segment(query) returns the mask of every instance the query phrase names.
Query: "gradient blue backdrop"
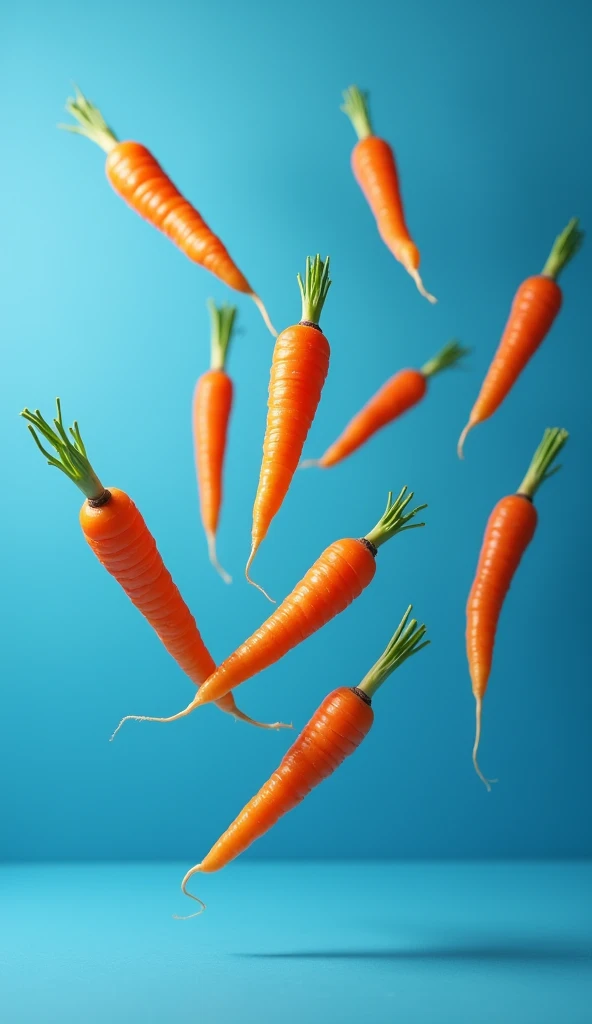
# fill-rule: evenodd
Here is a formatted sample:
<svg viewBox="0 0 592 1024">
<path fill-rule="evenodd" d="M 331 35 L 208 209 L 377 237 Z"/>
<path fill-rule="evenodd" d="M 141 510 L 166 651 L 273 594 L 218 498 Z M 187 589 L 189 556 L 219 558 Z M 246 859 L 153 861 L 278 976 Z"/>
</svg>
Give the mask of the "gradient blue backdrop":
<svg viewBox="0 0 592 1024">
<path fill-rule="evenodd" d="M 210 570 L 198 517 L 189 418 L 193 385 L 208 360 L 207 296 L 229 301 L 233 296 L 125 207 L 105 182 L 102 153 L 87 141 L 55 130 L 74 79 L 120 135 L 145 142 L 220 234 L 282 328 L 300 317 L 295 275 L 308 253 L 331 253 L 334 282 L 322 321 L 332 346 L 331 372 L 305 453 L 316 456 L 385 377 L 404 365 L 419 365 L 454 335 L 475 349 L 465 369 L 436 379 L 426 402 L 336 471 L 298 475 L 257 562 L 257 575 L 275 595 L 284 595 L 331 539 L 367 532 L 381 513 L 387 490 L 407 483 L 428 506 L 426 530 L 398 538 L 380 553 L 376 582 L 349 611 L 239 693 L 251 714 L 303 724 L 329 688 L 358 682 L 387 641 L 408 601 L 428 624 L 433 646 L 393 678 L 376 699 L 376 726 L 363 749 L 248 855 L 253 857 L 360 856 L 386 857 L 581 856 L 592 854 L 589 640 L 590 616 L 590 242 L 564 276 L 565 307 L 551 335 L 494 421 L 471 436 L 463 465 L 454 447 L 522 277 L 541 269 L 555 235 L 574 213 L 592 227 L 589 50 L 590 8 L 584 3 L 401 3 L 183 3 L 95 6 L 25 1 L 3 12 L 0 39 L 0 111 L 2 124 L 0 286 L 2 312 L 1 425 L 3 439 L 0 769 L 4 787 L 0 855 L 8 858 L 182 858 L 199 857 L 278 762 L 291 738 L 252 730 L 209 708 L 174 726 L 130 725 L 111 746 L 108 737 L 122 713 L 167 714 L 185 705 L 193 691 L 146 624 L 85 546 L 77 522 L 80 494 L 39 458 L 17 413 L 26 403 L 48 412 L 59 393 L 68 419 L 79 418 L 93 462 L 105 482 L 127 489 L 139 505 L 217 660 L 223 658 L 269 614 L 269 605 L 240 578 L 249 543 L 250 513 L 258 473 L 272 341 L 248 301 L 240 299 L 241 329 L 229 364 L 236 386 L 219 554 L 237 578 L 229 589 Z M 540 527 L 504 609 L 487 707 L 482 763 L 501 783 L 488 797 L 470 768 L 473 710 L 464 652 L 464 606 L 487 517 L 496 500 L 516 487 L 545 426 L 553 423 L 572 431 L 562 471 L 539 495 Z M 354 133 L 339 108 L 341 90 L 354 81 L 371 91 L 375 127 L 396 145 L 411 228 L 422 250 L 425 280 L 441 301 L 430 308 L 383 246 L 348 166 Z"/>
</svg>

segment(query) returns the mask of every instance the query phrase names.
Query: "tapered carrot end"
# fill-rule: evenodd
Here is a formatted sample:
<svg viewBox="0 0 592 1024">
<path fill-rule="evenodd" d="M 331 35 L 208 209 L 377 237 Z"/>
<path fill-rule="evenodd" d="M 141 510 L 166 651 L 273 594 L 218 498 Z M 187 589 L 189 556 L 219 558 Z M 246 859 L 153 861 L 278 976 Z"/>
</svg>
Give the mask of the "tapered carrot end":
<svg viewBox="0 0 592 1024">
<path fill-rule="evenodd" d="M 491 790 L 491 786 L 499 780 L 495 779 L 489 779 L 484 776 L 478 764 L 478 754 L 481 732 L 482 710 L 482 697 L 476 697 L 476 726 L 474 746 L 472 754 L 473 766 L 478 776 L 485 786 L 489 793 Z"/>
<path fill-rule="evenodd" d="M 314 467 L 321 467 L 322 464 L 320 459 L 310 459 L 308 460 L 304 460 L 299 463 L 298 469 L 306 469 Z"/>
<path fill-rule="evenodd" d="M 271 603 L 276 604 L 276 602 L 259 584 L 252 580 L 250 573 L 250 569 L 258 549 L 259 544 L 253 544 L 251 551 L 245 570 L 245 574 L 246 580 L 263 594 Z"/>
<path fill-rule="evenodd" d="M 183 879 L 181 885 L 182 892 L 200 905 L 200 910 L 192 914 L 183 916 L 177 915 L 173 915 L 173 918 L 177 920 L 188 920 L 201 915 L 206 910 L 206 904 L 198 897 L 187 890 L 187 883 L 193 875 L 201 870 L 201 863 L 196 865 L 191 869 L 187 873 Z"/>
<path fill-rule="evenodd" d="M 266 326 L 274 338 L 277 337 L 278 332 L 277 332 L 272 323 L 264 303 L 258 295 L 254 293 L 250 293 L 250 294 L 262 317 Z"/>
<path fill-rule="evenodd" d="M 226 584 L 232 584 L 232 578 L 218 562 L 216 550 L 216 539 L 215 534 L 206 530 L 206 534 L 208 546 L 209 558 L 212 565 L 216 570 Z"/>
<path fill-rule="evenodd" d="M 280 722 L 270 723 L 264 723 L 253 719 L 235 707 L 232 713 L 235 720 L 244 722 L 256 727 L 269 730 L 292 729 L 293 727 L 292 723 L 284 723 Z"/>
<path fill-rule="evenodd" d="M 458 456 L 461 460 L 464 459 L 464 445 L 467 437 L 469 433 L 472 429 L 475 424 L 469 421 L 464 428 L 460 436 L 459 440 L 457 444 L 457 452 Z"/>
<path fill-rule="evenodd" d="M 417 269 L 412 267 L 405 267 L 414 281 L 420 294 L 432 304 L 436 304 L 438 299 L 427 291 L 424 285 L 421 277 Z"/>
</svg>

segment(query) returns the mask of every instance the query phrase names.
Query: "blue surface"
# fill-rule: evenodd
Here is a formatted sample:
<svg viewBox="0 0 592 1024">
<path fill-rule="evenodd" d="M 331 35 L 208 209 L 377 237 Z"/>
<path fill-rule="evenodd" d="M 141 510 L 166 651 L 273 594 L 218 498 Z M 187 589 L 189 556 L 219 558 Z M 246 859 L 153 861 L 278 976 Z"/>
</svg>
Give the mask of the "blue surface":
<svg viewBox="0 0 592 1024">
<path fill-rule="evenodd" d="M 408 601 L 428 624 L 433 645 L 380 692 L 375 730 L 353 760 L 249 853 L 249 857 L 330 856 L 468 857 L 592 855 L 589 651 L 590 591 L 590 317 L 591 239 L 564 276 L 565 305 L 555 328 L 497 417 L 469 439 L 465 464 L 457 461 L 454 448 L 522 277 L 540 269 L 556 234 L 574 213 L 592 230 L 589 43 L 592 8 L 581 3 L 367 2 L 235 3 L 78 3 L 23 0 L 3 10 L 0 74 L 2 236 L 0 270 L 3 339 L 0 410 L 3 445 L 0 772 L 5 781 L 0 857 L 9 858 L 185 858 L 202 854 L 280 760 L 289 737 L 259 734 L 209 709 L 174 727 L 130 726 L 111 747 L 106 741 L 122 713 L 169 713 L 186 704 L 193 690 L 83 542 L 78 525 L 79 493 L 43 464 L 16 413 L 27 403 L 49 412 L 58 393 L 68 418 L 78 417 L 93 461 L 106 483 L 125 488 L 140 507 L 215 656 L 220 660 L 257 627 L 270 606 L 241 580 L 259 465 L 272 342 L 249 301 L 240 299 L 241 334 L 230 360 L 238 397 L 231 431 L 219 555 L 237 579 L 227 590 L 209 567 L 197 512 L 189 413 L 194 381 L 208 362 L 207 296 L 233 296 L 126 208 L 105 182 L 101 152 L 87 141 L 55 130 L 74 79 L 100 107 L 117 132 L 145 142 L 213 225 L 264 297 L 280 328 L 300 315 L 295 275 L 309 252 L 331 253 L 334 281 L 323 322 L 332 346 L 331 373 L 305 454 L 316 456 L 384 378 L 405 364 L 419 365 L 455 334 L 475 350 L 465 370 L 436 379 L 425 403 L 340 468 L 328 474 L 299 473 L 257 562 L 257 576 L 277 597 L 286 594 L 330 540 L 367 531 L 381 513 L 388 488 L 408 484 L 429 506 L 426 530 L 398 538 L 382 551 L 373 587 L 342 617 L 239 693 L 246 711 L 302 726 L 330 688 L 358 681 L 383 648 Z M 482 766 L 502 781 L 489 799 L 470 768 L 473 710 L 464 653 L 464 607 L 487 515 L 499 497 L 516 487 L 546 424 L 566 425 L 572 432 L 561 473 L 539 494 L 540 528 L 504 610 L 486 711 Z M 425 280 L 441 301 L 432 309 L 382 245 L 348 166 L 354 133 L 339 108 L 341 90 L 353 81 L 371 90 L 375 127 L 396 145 L 410 225 L 422 251 Z"/>
<path fill-rule="evenodd" d="M 177 884 L 187 864 L 105 866 L 88 864 L 8 867 L 0 871 L 2 910 L 0 929 L 0 1013 L 11 1024 L 79 1024 L 120 1024 L 137 1019 L 146 1024 L 204 1022 L 254 1024 L 354 1024 L 371 1019 L 376 1024 L 589 1024 L 592 1001 L 592 864 L 393 864 L 373 862 L 242 864 L 202 880 L 197 889 L 210 903 L 204 916 L 184 923 L 172 920 L 170 912 L 185 913 L 191 906 L 178 894 Z"/>
</svg>

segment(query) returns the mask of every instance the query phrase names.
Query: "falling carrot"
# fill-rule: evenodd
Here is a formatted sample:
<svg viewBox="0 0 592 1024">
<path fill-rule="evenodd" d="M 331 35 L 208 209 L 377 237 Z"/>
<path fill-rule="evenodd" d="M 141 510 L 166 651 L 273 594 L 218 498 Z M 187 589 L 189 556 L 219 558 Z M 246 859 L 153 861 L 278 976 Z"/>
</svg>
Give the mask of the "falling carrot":
<svg viewBox="0 0 592 1024">
<path fill-rule="evenodd" d="M 182 881 L 182 892 L 201 905 L 201 910 L 188 917 L 195 917 L 205 909 L 204 902 L 188 891 L 187 884 L 195 873 L 211 873 L 222 869 L 273 827 L 280 818 L 292 810 L 318 785 L 329 776 L 359 747 L 373 724 L 372 700 L 377 690 L 402 663 L 428 645 L 430 641 L 424 639 L 426 627 L 408 619 L 412 609 L 410 605 L 383 654 L 358 685 L 353 687 L 341 686 L 327 696 L 286 754 L 275 772 L 247 804 L 201 862 L 188 871 Z"/>
<path fill-rule="evenodd" d="M 514 298 L 509 316 L 499 345 L 472 410 L 468 422 L 462 432 L 458 444 L 458 454 L 462 459 L 464 443 L 469 432 L 476 426 L 492 416 L 509 393 L 521 373 L 548 333 L 561 307 L 562 294 L 557 278 L 582 245 L 584 234 L 579 228 L 579 220 L 574 218 L 557 238 L 541 274 L 526 279 L 519 287 Z"/>
<path fill-rule="evenodd" d="M 118 582 L 132 602 L 149 622 L 168 652 L 197 687 L 215 671 L 215 664 L 200 634 L 195 621 L 166 568 L 143 518 L 130 497 L 120 489 L 104 487 L 91 465 L 76 421 L 67 433 L 63 424 L 60 399 L 57 399 L 57 416 L 52 427 L 39 412 L 26 409 L 20 414 L 29 422 L 29 429 L 39 449 L 50 465 L 60 470 L 86 495 L 80 513 L 80 522 L 85 539 L 101 563 Z M 250 724 L 265 728 L 278 728 L 282 723 L 264 724 L 251 719 L 238 709 L 230 693 L 216 703 L 220 709 Z M 57 458 L 42 445 L 39 435 L 57 452 Z"/>
<path fill-rule="evenodd" d="M 547 428 L 527 472 L 516 494 L 502 498 L 495 507 L 487 524 L 475 577 L 467 603 L 467 624 L 466 633 L 467 653 L 473 693 L 476 701 L 476 729 L 473 753 L 473 763 L 476 771 L 488 790 L 492 781 L 485 778 L 478 765 L 478 752 L 481 733 L 482 705 L 491 670 L 496 632 L 500 614 L 508 590 L 525 551 L 534 535 L 537 523 L 537 514 L 532 500 L 540 485 L 561 467 L 550 468 L 568 439 L 568 432 L 558 428 Z"/>
<path fill-rule="evenodd" d="M 396 164 L 392 148 L 388 142 L 374 135 L 371 122 L 368 103 L 368 94 L 363 92 L 356 86 L 351 86 L 344 93 L 344 103 L 341 109 L 349 118 L 358 136 L 358 141 L 352 153 L 352 167 L 354 175 L 375 217 L 380 235 L 388 248 L 412 278 L 420 294 L 433 304 L 438 300 L 426 291 L 419 273 L 420 253 L 409 232 L 405 218 Z"/>
<path fill-rule="evenodd" d="M 259 482 L 253 509 L 251 552 L 245 570 L 246 578 L 270 600 L 269 595 L 249 577 L 253 561 L 274 517 L 281 507 L 301 457 L 303 447 L 319 403 L 322 389 L 328 372 L 330 351 L 328 343 L 319 325 L 320 316 L 331 283 L 329 275 L 329 257 L 323 262 L 318 254 L 314 260 L 307 258 L 304 284 L 298 273 L 297 278 L 302 298 L 302 317 L 299 323 L 282 331 L 275 343 L 269 387 L 268 412 Z"/>
<path fill-rule="evenodd" d="M 237 310 L 235 306 L 225 305 L 218 308 L 211 299 L 208 304 L 211 317 L 211 368 L 199 378 L 194 394 L 193 409 L 193 426 L 196 464 L 202 521 L 206 535 L 210 560 L 225 582 L 230 584 L 231 578 L 218 562 L 216 547 L 216 536 L 222 499 L 222 478 L 228 426 L 233 400 L 233 385 L 225 367 Z"/>
<path fill-rule="evenodd" d="M 419 402 L 425 396 L 428 381 L 438 373 L 457 364 L 469 352 L 456 341 L 451 341 L 434 357 L 423 365 L 421 369 L 404 369 L 393 375 L 352 419 L 338 438 L 318 460 L 306 460 L 301 463 L 301 468 L 316 466 L 325 469 L 335 466 L 361 447 L 382 428 L 396 419 Z"/>
<path fill-rule="evenodd" d="M 425 524 L 410 522 L 426 505 L 419 506 L 410 512 L 405 511 L 414 496 L 404 487 L 394 502 L 389 492 L 386 510 L 376 526 L 362 539 L 347 538 L 334 542 L 321 555 L 294 589 L 255 633 L 221 664 L 199 690 L 194 700 L 181 712 L 168 717 L 126 716 L 119 724 L 113 736 L 127 720 L 173 722 L 188 715 L 196 708 L 227 694 L 239 685 L 278 661 L 294 648 L 347 608 L 371 582 L 377 569 L 375 560 L 378 549 L 395 535 Z"/>
<path fill-rule="evenodd" d="M 66 110 L 78 123 L 58 126 L 63 129 L 86 137 L 97 144 L 107 153 L 106 168 L 107 177 L 114 190 L 141 216 L 167 236 L 188 258 L 211 272 L 231 288 L 249 296 L 256 304 L 268 329 L 275 337 L 276 333 L 263 303 L 232 259 L 219 238 L 213 233 L 199 213 L 179 191 L 147 148 L 133 141 L 120 141 L 105 121 L 100 111 L 76 88 L 74 98 L 67 99 Z"/>
</svg>

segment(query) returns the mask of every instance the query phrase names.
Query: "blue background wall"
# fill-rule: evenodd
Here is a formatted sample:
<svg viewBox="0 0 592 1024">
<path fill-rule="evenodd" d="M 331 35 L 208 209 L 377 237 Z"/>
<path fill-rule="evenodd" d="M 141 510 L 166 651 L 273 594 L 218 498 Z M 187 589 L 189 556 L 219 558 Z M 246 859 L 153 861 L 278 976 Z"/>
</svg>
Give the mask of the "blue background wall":
<svg viewBox="0 0 592 1024">
<path fill-rule="evenodd" d="M 407 483 L 429 506 L 426 529 L 395 540 L 381 552 L 376 580 L 354 607 L 272 669 L 240 689 L 240 703 L 253 714 L 304 723 L 329 688 L 356 683 L 383 648 L 408 601 L 428 624 L 433 646 L 393 678 L 376 700 L 376 729 L 354 759 L 252 850 L 251 856 L 581 856 L 592 854 L 589 653 L 590 374 L 589 282 L 592 239 L 564 276 L 565 306 L 554 330 L 498 415 L 469 439 L 465 464 L 456 460 L 455 445 L 521 279 L 541 268 L 555 235 L 575 213 L 592 226 L 589 60 L 590 11 L 584 3 L 314 3 L 118 4 L 24 3 L 4 12 L 0 45 L 2 366 L 0 382 L 3 452 L 1 760 L 4 858 L 199 858 L 280 759 L 290 737 L 251 730 L 209 708 L 174 726 L 129 726 L 111 746 L 106 740 L 123 713 L 169 713 L 185 705 L 193 691 L 145 623 L 86 548 L 78 527 L 79 492 L 43 465 L 16 413 L 26 404 L 48 411 L 59 393 L 68 419 L 77 417 L 99 474 L 135 497 L 217 660 L 228 654 L 270 611 L 263 598 L 241 581 L 259 463 L 272 342 L 247 300 L 239 302 L 242 328 L 229 364 L 237 387 L 219 553 L 238 581 L 228 590 L 210 569 L 198 520 L 189 421 L 192 386 L 208 360 L 207 296 L 233 297 L 127 209 L 105 183 L 102 152 L 84 140 L 55 131 L 73 78 L 121 135 L 146 142 L 219 233 L 283 327 L 300 315 L 295 277 L 308 252 L 331 253 L 334 281 L 323 322 L 332 346 L 331 374 L 305 453 L 318 455 L 360 403 L 396 368 L 420 364 L 455 334 L 475 349 L 466 369 L 436 379 L 424 404 L 331 474 L 299 474 L 258 560 L 257 575 L 277 596 L 286 593 L 331 539 L 367 532 L 382 510 L 387 490 Z M 565 425 L 572 433 L 561 474 L 539 494 L 540 527 L 504 609 L 487 705 L 482 764 L 501 781 L 488 797 L 469 763 L 474 713 L 464 654 L 464 606 L 488 513 L 498 498 L 516 487 L 547 424 Z M 382 245 L 349 169 L 353 130 L 339 110 L 340 91 L 354 81 L 371 90 L 375 128 L 397 146 L 410 225 L 423 253 L 424 278 L 441 300 L 435 309 L 424 302 Z"/>
</svg>

